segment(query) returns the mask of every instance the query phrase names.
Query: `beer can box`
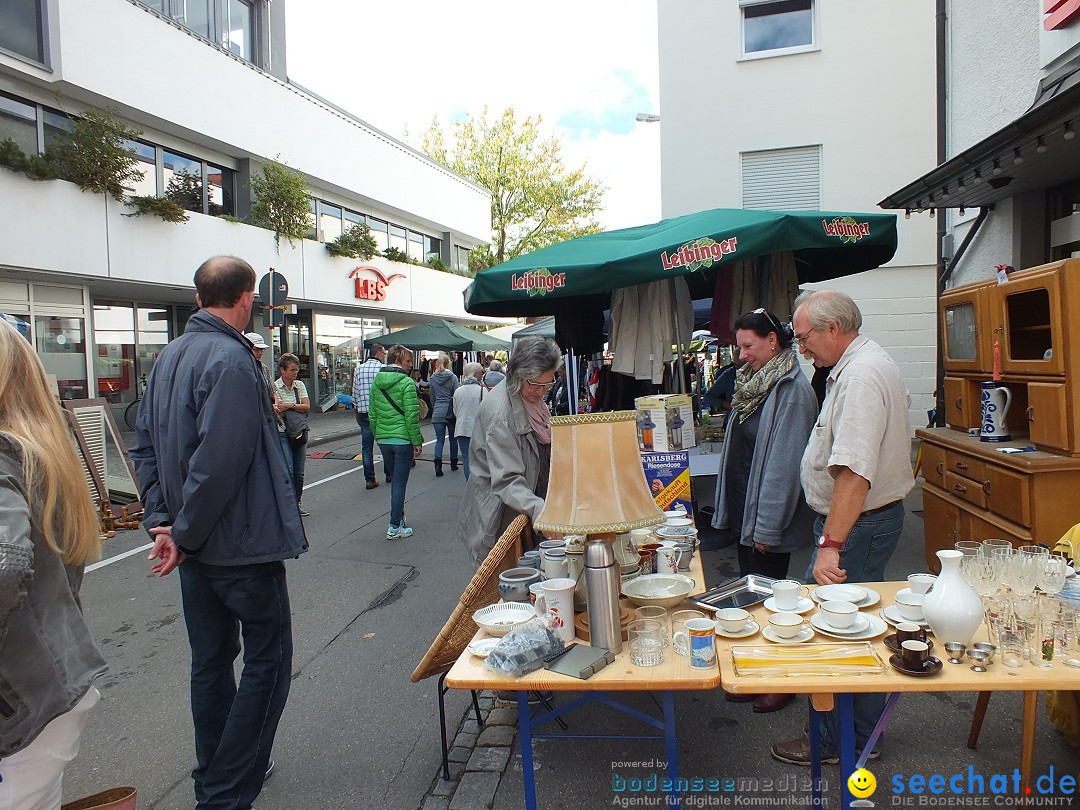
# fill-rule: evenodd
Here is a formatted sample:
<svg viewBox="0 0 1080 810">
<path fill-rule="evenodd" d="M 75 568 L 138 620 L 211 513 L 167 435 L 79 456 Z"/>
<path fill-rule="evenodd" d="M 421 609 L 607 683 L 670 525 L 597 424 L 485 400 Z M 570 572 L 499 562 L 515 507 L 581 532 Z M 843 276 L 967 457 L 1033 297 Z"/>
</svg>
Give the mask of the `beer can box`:
<svg viewBox="0 0 1080 810">
<path fill-rule="evenodd" d="M 643 452 L 671 452 L 696 447 L 696 439 L 692 401 L 691 396 L 683 394 L 662 394 L 635 398 L 635 403 L 639 449 Z"/>
<path fill-rule="evenodd" d="M 660 452 L 642 453 L 642 461 L 645 477 L 658 507 L 664 511 L 673 510 L 675 503 L 681 503 L 690 515 L 694 514 L 691 494 L 689 463 L 689 453 L 685 450 L 675 452 Z"/>
</svg>

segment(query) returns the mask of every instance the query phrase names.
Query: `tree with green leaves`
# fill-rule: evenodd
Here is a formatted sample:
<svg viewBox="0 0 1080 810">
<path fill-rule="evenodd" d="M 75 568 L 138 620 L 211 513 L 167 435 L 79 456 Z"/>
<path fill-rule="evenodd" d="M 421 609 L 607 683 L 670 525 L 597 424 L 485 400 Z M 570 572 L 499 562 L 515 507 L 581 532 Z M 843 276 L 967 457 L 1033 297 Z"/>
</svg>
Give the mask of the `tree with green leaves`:
<svg viewBox="0 0 1080 810">
<path fill-rule="evenodd" d="M 280 240 L 283 236 L 291 244 L 304 238 L 313 225 L 310 198 L 304 176 L 280 162 L 270 160 L 264 165 L 261 176 L 253 174 L 250 183 L 254 198 L 251 208 L 251 220 L 254 225 L 275 231 L 275 245 L 280 249 Z"/>
<path fill-rule="evenodd" d="M 473 249 L 470 254 L 470 269 L 475 272 L 545 246 L 601 230 L 595 218 L 601 207 L 605 187 L 586 173 L 586 165 L 576 168 L 565 165 L 560 139 L 544 135 L 541 116 L 528 117 L 519 122 L 512 107 L 490 120 L 486 106 L 480 116 L 452 122 L 447 133 L 437 119 L 433 120 L 427 132 L 421 135 L 420 148 L 436 162 L 490 190 L 492 194 L 492 242 L 490 246 Z"/>
<path fill-rule="evenodd" d="M 107 194 L 122 203 L 126 197 L 125 187 L 142 179 L 144 174 L 138 167 L 138 162 L 129 149 L 127 141 L 137 139 L 142 133 L 113 116 L 110 110 L 89 109 L 75 120 L 72 130 L 61 135 L 57 143 L 46 152 L 46 158 L 56 169 L 60 177 L 75 183 L 84 191 Z"/>
</svg>

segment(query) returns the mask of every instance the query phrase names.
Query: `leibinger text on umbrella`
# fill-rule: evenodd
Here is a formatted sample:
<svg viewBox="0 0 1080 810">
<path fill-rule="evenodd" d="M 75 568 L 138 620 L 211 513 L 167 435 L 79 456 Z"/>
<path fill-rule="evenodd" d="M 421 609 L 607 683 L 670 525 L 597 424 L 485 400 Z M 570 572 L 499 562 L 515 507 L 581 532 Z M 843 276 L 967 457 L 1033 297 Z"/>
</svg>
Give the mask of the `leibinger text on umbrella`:
<svg viewBox="0 0 1080 810">
<path fill-rule="evenodd" d="M 526 291 L 531 295 L 543 295 L 556 289 L 566 287 L 566 273 L 551 273 L 546 267 L 522 273 L 520 276 L 511 274 L 511 285 L 513 291 Z"/>
<path fill-rule="evenodd" d="M 837 217 L 830 222 L 822 219 L 822 225 L 826 235 L 832 237 L 838 237 L 844 243 L 853 243 L 870 234 L 870 222 L 857 222 L 853 217 Z"/>
<path fill-rule="evenodd" d="M 737 237 L 732 237 L 718 242 L 708 237 L 703 237 L 682 246 L 670 256 L 666 251 L 661 254 L 661 261 L 664 270 L 671 270 L 686 266 L 693 270 L 703 267 L 709 267 L 714 262 L 729 254 L 736 252 L 737 248 Z"/>
</svg>

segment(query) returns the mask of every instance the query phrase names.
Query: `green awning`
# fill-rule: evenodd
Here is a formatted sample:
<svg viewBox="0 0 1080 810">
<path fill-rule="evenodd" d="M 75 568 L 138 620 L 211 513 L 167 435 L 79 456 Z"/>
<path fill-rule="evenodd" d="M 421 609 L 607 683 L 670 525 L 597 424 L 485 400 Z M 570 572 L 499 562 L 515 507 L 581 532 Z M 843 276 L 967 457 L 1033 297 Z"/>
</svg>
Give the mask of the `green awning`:
<svg viewBox="0 0 1080 810">
<path fill-rule="evenodd" d="M 496 351 L 509 349 L 509 343 L 469 328 L 443 320 L 437 320 L 380 336 L 366 339 L 364 343 L 366 348 L 377 342 L 388 347 L 395 344 L 400 344 L 410 349 L 417 350 L 444 351 Z"/>
</svg>

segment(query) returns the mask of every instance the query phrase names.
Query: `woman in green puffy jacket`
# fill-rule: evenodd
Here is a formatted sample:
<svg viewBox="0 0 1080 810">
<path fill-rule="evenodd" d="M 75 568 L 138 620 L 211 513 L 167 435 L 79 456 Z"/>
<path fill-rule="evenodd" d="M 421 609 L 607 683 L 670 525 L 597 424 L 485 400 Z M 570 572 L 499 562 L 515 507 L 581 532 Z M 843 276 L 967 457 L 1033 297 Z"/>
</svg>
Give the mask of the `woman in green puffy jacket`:
<svg viewBox="0 0 1080 810">
<path fill-rule="evenodd" d="M 419 410 L 416 385 L 409 375 L 412 365 L 412 352 L 399 344 L 388 349 L 387 364 L 374 378 L 370 394 L 369 409 L 370 428 L 382 454 L 385 472 L 391 483 L 391 505 L 387 539 L 400 539 L 410 537 L 414 531 L 405 525 L 404 512 L 405 493 L 413 459 L 420 455 L 423 442 L 419 425 Z"/>
</svg>

